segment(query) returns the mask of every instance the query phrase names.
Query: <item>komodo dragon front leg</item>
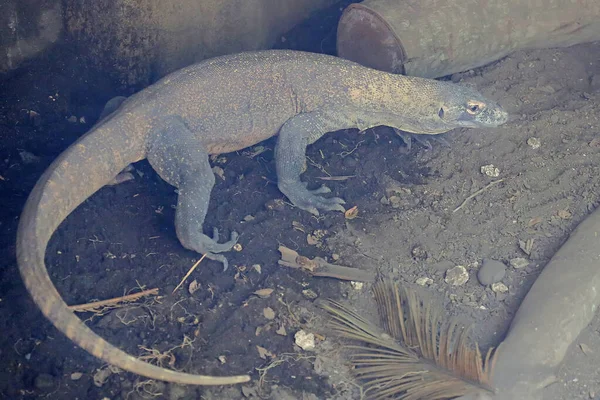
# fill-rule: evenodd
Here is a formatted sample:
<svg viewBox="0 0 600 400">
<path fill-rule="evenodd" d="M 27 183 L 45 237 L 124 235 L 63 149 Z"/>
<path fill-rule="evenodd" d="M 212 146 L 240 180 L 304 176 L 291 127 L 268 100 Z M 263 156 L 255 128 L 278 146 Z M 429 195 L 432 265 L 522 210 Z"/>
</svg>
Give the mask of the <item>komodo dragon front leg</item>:
<svg viewBox="0 0 600 400">
<path fill-rule="evenodd" d="M 149 136 L 147 158 L 152 167 L 162 179 L 178 189 L 178 201 L 175 218 L 176 233 L 179 240 L 185 248 L 204 254 L 207 258 L 221 262 L 224 266 L 225 271 L 228 267 L 228 261 L 224 256 L 218 253 L 229 251 L 237 241 L 238 236 L 237 232 L 231 232 L 230 240 L 223 243 L 218 243 L 219 235 L 216 227 L 213 231 L 213 239 L 203 233 L 203 223 L 208 210 L 211 192 L 215 182 L 214 174 L 209 163 L 209 156 L 198 139 L 204 133 L 194 133 L 189 130 L 180 117 L 171 116 L 164 119 L 160 126 L 154 129 Z"/>
<path fill-rule="evenodd" d="M 334 210 L 344 212 L 345 200 L 335 197 L 327 198 L 320 195 L 331 191 L 324 184 L 317 190 L 308 190 L 305 183 L 301 181 L 300 176 L 304 167 L 306 147 L 321 138 L 325 133 L 337 130 L 356 127 L 355 123 L 345 113 L 325 112 L 316 111 L 308 113 L 299 114 L 289 119 L 280 129 L 275 150 L 275 156 L 278 184 L 280 191 L 297 207 L 319 216 L 319 210 L 329 211 Z"/>
</svg>

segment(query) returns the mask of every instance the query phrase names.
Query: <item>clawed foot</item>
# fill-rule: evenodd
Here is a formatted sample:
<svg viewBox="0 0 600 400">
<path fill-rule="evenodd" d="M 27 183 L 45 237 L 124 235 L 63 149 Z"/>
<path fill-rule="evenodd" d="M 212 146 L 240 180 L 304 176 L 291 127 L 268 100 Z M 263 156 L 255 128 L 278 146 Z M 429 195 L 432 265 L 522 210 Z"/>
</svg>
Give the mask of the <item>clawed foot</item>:
<svg viewBox="0 0 600 400">
<path fill-rule="evenodd" d="M 451 147 L 449 142 L 444 138 L 440 135 L 424 135 L 408 133 L 397 129 L 393 128 L 395 133 L 403 140 L 406 145 L 407 149 L 405 150 L 410 151 L 412 147 L 412 142 L 413 140 L 422 145 L 428 150 L 432 150 L 433 147 L 430 140 L 440 143 L 448 147 Z"/>
<path fill-rule="evenodd" d="M 217 228 L 213 228 L 213 237 L 211 238 L 208 236 L 201 233 L 199 238 L 194 241 L 194 245 L 187 247 L 203 255 L 207 258 L 216 261 L 220 262 L 224 265 L 223 271 L 228 270 L 228 261 L 226 257 L 217 253 L 222 253 L 231 250 L 233 246 L 237 243 L 238 237 L 238 233 L 232 230 L 229 241 L 222 243 L 218 243 L 219 237 L 219 233 Z"/>
<path fill-rule="evenodd" d="M 327 186 L 323 185 L 319 188 L 314 190 L 308 190 L 306 187 L 307 183 L 297 182 L 290 184 L 279 183 L 279 188 L 284 195 L 291 201 L 294 206 L 318 216 L 319 214 L 319 210 L 326 211 L 337 211 L 346 212 L 345 208 L 341 205 L 346 203 L 343 199 L 337 197 L 325 198 L 320 195 L 332 192 Z"/>
</svg>

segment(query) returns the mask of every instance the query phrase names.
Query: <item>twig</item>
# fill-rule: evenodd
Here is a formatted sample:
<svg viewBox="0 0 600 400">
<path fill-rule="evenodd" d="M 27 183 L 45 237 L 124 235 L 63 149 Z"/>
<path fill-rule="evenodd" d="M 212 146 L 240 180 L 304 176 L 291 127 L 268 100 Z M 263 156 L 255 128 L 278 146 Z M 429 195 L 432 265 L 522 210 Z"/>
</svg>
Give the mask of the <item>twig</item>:
<svg viewBox="0 0 600 400">
<path fill-rule="evenodd" d="M 181 281 L 173 291 L 172 293 L 176 293 L 175 292 L 185 281 L 189 276 L 197 267 L 206 256 L 206 254 L 204 254 L 190 269 Z"/>
<path fill-rule="evenodd" d="M 118 305 L 116 304 L 135 301 L 143 297 L 151 295 L 158 295 L 159 288 L 152 289 L 146 290 L 140 292 L 110 299 L 78 305 L 69 306 L 68 308 L 73 311 L 78 312 L 83 312 L 92 311 L 102 307 L 111 306 Z"/>
<path fill-rule="evenodd" d="M 318 179 L 332 181 L 344 181 L 355 177 L 355 175 L 350 175 L 348 176 L 337 176 L 319 177 L 315 177 Z"/>
<path fill-rule="evenodd" d="M 490 182 L 490 183 L 481 189 L 475 192 L 466 198 L 457 208 L 453 210 L 453 213 L 458 211 L 459 210 L 471 199 L 475 197 L 491 187 L 499 183 L 504 181 L 504 178 L 498 180 Z"/>
<path fill-rule="evenodd" d="M 356 268 L 337 265 L 328 263 L 323 259 L 319 257 L 312 259 L 300 255 L 295 251 L 281 245 L 279 249 L 281 257 L 277 264 L 301 270 L 313 276 L 322 277 L 328 277 L 343 280 L 366 282 L 373 282 L 376 278 L 374 273 Z"/>
</svg>

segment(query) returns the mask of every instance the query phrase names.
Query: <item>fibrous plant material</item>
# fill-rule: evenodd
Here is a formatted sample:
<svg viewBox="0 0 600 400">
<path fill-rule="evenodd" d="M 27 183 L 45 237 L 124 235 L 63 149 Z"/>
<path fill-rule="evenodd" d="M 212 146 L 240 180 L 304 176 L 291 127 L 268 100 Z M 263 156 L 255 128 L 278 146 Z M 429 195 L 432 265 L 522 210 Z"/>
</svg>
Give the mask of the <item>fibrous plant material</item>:
<svg viewBox="0 0 600 400">
<path fill-rule="evenodd" d="M 420 299 L 415 292 L 407 289 L 399 289 L 397 285 L 388 281 L 378 281 L 374 286 L 374 293 L 383 329 L 340 303 L 330 300 L 324 307 L 333 316 L 332 328 L 342 336 L 363 343 L 348 347 L 354 350 L 352 362 L 356 376 L 364 382 L 365 393 L 369 399 L 438 400 L 449 399 L 477 392 L 492 392 L 491 381 L 496 352 L 491 348 L 483 359 L 477 344 L 471 348 L 468 337 L 470 327 L 466 327 L 455 318 L 449 319 L 442 317 L 442 308 Z"/>
</svg>

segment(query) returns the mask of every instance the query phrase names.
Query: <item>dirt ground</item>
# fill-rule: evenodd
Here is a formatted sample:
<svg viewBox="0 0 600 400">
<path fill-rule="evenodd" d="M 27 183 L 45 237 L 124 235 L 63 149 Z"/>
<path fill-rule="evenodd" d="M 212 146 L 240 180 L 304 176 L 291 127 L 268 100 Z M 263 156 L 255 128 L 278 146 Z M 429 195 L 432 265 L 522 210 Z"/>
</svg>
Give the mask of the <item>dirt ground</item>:
<svg viewBox="0 0 600 400">
<path fill-rule="evenodd" d="M 0 83 L 0 192 L 4 203 L 0 210 L 0 353 L 4 368 L 0 369 L 0 398 L 15 399 L 259 399 L 360 399 L 359 385 L 351 379 L 338 341 L 323 328 L 325 315 L 317 306 L 318 299 L 334 298 L 371 314 L 374 308 L 369 284 L 358 290 L 347 282 L 310 276 L 278 265 L 280 244 L 309 257 L 321 256 L 340 264 L 382 273 L 410 285 L 426 284 L 431 296 L 444 300 L 449 313 L 467 315 L 476 325 L 474 338 L 484 347 L 498 344 L 525 293 L 572 229 L 597 206 L 600 193 L 600 42 L 570 48 L 519 52 L 489 66 L 452 77 L 476 85 L 484 94 L 499 101 L 515 118 L 499 129 L 456 130 L 444 135 L 451 147 L 433 142 L 432 150 L 415 143 L 411 151 L 388 128 L 330 133 L 309 149 L 306 179 L 315 188 L 327 177 L 352 176 L 346 180 L 326 182 L 335 194 L 359 209 L 358 219 L 346 220 L 341 213 L 324 213 L 319 219 L 289 206 L 276 186 L 272 139 L 246 151 L 221 156 L 212 161 L 220 170 L 204 229 L 240 232 L 241 250 L 228 253 L 231 269 L 223 274 L 220 264 L 205 259 L 177 293 L 170 294 L 199 256 L 180 247 L 173 228 L 176 193 L 143 162 L 135 164 L 134 180 L 100 190 L 68 217 L 54 236 L 47 251 L 47 265 L 53 281 L 68 305 L 121 296 L 142 289 L 158 288 L 160 294 L 101 315 L 79 314 L 95 332 L 129 353 L 188 372 L 222 375 L 251 373 L 253 380 L 248 385 L 223 388 L 196 388 L 151 381 L 110 368 L 77 347 L 49 324 L 30 300 L 17 272 L 14 243 L 19 214 L 33 185 L 54 158 L 93 125 L 107 99 L 124 92 L 97 72 L 78 69 L 78 57 L 65 45 Z M 597 316 L 572 347 L 560 375 L 561 381 L 548 389 L 547 399 L 600 399 L 600 320 Z M 277 46 L 333 53 L 339 8 L 331 8 L 294 30 Z M 477 272 L 485 258 L 506 263 L 505 294 L 478 283 Z M 455 287 L 445 282 L 446 269 L 465 265 L 470 280 Z M 294 335 L 301 330 L 317 334 L 317 348 L 305 352 L 296 345 Z M 480 167 L 492 164 L 500 170 L 497 178 L 483 174 Z M 518 270 L 509 264 L 514 258 L 525 258 L 529 265 Z M 258 289 L 274 289 L 265 299 L 252 294 Z M 484 187 L 481 193 L 456 210 L 466 198 Z"/>
</svg>

